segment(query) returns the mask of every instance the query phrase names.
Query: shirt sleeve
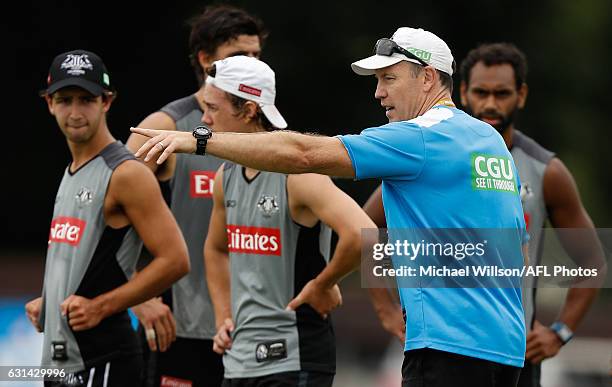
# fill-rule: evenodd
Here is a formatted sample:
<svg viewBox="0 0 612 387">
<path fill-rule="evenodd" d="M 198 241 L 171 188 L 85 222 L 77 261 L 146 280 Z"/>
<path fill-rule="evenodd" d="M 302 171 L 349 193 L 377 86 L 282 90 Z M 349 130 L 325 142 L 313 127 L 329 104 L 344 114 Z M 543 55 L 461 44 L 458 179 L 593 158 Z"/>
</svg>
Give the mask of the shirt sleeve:
<svg viewBox="0 0 612 387">
<path fill-rule="evenodd" d="M 424 165 L 426 157 L 424 140 L 421 128 L 417 125 L 407 122 L 400 122 L 377 127 L 366 129 L 358 135 L 347 135 L 337 136 L 346 148 L 354 168 L 356 179 L 381 178 L 404 180 L 413 180 L 419 175 Z"/>
</svg>

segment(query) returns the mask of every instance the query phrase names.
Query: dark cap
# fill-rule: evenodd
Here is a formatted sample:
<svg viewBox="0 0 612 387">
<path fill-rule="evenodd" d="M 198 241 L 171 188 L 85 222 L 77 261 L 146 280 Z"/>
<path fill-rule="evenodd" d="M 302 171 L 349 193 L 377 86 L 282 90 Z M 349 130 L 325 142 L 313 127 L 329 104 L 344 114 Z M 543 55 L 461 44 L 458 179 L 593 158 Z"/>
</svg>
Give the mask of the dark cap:
<svg viewBox="0 0 612 387">
<path fill-rule="evenodd" d="M 63 53 L 55 57 L 50 67 L 47 79 L 47 89 L 42 92 L 47 94 L 51 94 L 62 88 L 73 86 L 81 87 L 95 96 L 101 95 L 105 90 L 110 92 L 114 91 L 106 67 L 99 56 L 92 52 L 81 50 L 76 50 Z"/>
</svg>

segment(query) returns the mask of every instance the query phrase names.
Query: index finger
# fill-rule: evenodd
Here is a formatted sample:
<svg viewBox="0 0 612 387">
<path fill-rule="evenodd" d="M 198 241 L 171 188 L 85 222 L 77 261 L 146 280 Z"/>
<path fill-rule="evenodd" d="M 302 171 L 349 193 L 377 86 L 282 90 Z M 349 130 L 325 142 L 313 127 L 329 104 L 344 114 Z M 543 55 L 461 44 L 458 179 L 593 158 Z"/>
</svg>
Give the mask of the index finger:
<svg viewBox="0 0 612 387">
<path fill-rule="evenodd" d="M 166 137 L 163 135 L 163 131 L 159 131 L 151 129 L 133 128 L 138 129 L 143 131 L 147 131 L 149 139 L 144 143 L 141 146 L 134 154 L 138 159 L 146 152 L 154 148 L 154 145 L 161 141 Z"/>
<path fill-rule="evenodd" d="M 143 135 L 150 138 L 156 136 L 158 131 L 159 130 L 150 129 L 135 127 L 130 127 L 130 131 L 136 133 Z"/>
</svg>

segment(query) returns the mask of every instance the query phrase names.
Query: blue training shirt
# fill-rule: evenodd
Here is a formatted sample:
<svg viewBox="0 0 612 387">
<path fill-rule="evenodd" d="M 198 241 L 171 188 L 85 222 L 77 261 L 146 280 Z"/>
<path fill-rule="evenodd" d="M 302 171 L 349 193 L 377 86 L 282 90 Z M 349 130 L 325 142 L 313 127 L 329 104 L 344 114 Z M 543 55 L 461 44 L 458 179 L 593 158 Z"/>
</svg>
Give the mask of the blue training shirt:
<svg viewBox="0 0 612 387">
<path fill-rule="evenodd" d="M 437 106 L 411 121 L 395 122 L 365 130 L 359 135 L 338 136 L 348 151 L 357 179 L 381 178 L 383 200 L 388 229 L 462 228 L 514 229 L 519 237 L 516 244 L 511 244 L 509 254 L 500 253 L 500 259 L 513 260 L 508 266 L 523 265 L 516 259 L 522 259 L 521 244 L 526 242 L 524 217 L 519 195 L 520 183 L 512 157 L 499 133 L 491 126 L 453 107 Z M 452 288 L 398 287 L 402 306 L 406 314 L 406 351 L 422 348 L 431 348 L 518 367 L 523 367 L 526 339 L 520 287 L 500 288 L 494 287 Z"/>
</svg>

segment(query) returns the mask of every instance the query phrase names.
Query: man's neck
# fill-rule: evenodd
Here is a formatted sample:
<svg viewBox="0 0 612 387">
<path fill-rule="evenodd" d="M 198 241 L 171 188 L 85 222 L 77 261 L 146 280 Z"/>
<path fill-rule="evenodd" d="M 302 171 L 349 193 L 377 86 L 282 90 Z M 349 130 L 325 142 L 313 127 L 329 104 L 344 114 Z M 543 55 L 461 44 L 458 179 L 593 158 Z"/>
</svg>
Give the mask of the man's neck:
<svg viewBox="0 0 612 387">
<path fill-rule="evenodd" d="M 420 116 L 435 106 L 441 105 L 448 106 L 455 106 L 453 102 L 449 90 L 443 89 L 427 97 L 417 116 Z"/>
<path fill-rule="evenodd" d="M 104 127 L 99 129 L 97 133 L 89 141 L 82 143 L 77 143 L 68 141 L 68 145 L 72 156 L 72 162 L 69 170 L 74 171 L 78 169 L 83 165 L 101 152 L 108 145 L 116 141 L 110 133 L 107 127 Z"/>
</svg>

